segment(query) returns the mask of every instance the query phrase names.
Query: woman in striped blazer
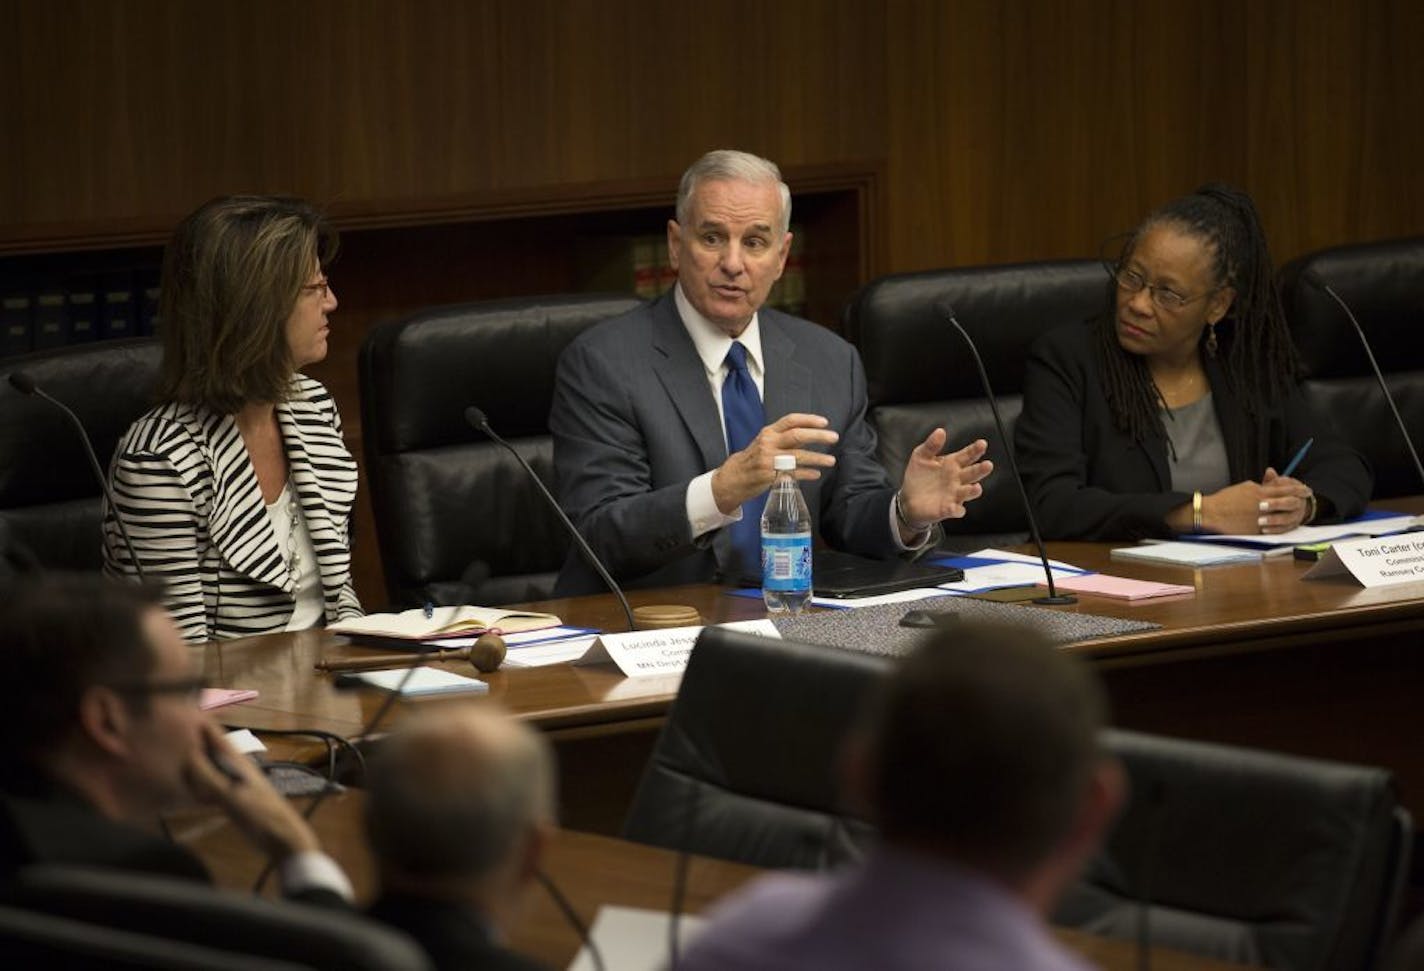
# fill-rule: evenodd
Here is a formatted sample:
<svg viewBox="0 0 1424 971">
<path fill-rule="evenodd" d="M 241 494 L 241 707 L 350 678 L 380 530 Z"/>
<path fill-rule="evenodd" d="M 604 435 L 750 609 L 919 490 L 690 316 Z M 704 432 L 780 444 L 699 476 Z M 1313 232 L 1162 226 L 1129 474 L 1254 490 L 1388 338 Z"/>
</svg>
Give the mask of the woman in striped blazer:
<svg viewBox="0 0 1424 971">
<path fill-rule="evenodd" d="M 181 222 L 165 251 L 159 312 L 164 353 L 157 406 L 133 424 L 118 445 L 108 472 L 116 506 L 105 510 L 104 555 L 107 572 L 164 582 L 167 608 L 189 642 L 320 626 L 362 613 L 351 583 L 349 533 L 357 480 L 356 466 L 342 439 L 340 418 L 334 401 L 322 384 L 298 372 L 327 356 L 328 314 L 338 305 L 323 269 L 335 253 L 336 237 L 312 206 L 299 200 L 271 197 L 228 197 L 211 201 Z M 121 515 L 140 563 L 134 563 L 115 518 Z"/>
</svg>

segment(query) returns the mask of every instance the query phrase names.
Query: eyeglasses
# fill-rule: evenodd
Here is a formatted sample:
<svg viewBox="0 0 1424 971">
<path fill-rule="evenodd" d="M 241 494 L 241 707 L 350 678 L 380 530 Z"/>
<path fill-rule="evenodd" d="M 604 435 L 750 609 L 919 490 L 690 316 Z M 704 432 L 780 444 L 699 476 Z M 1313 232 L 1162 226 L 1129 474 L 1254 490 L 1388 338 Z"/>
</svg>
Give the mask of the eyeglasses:
<svg viewBox="0 0 1424 971">
<path fill-rule="evenodd" d="M 155 695 L 176 695 L 185 696 L 196 704 L 207 685 L 206 679 L 200 677 L 112 684 L 107 687 L 121 694 L 150 696 Z"/>
<path fill-rule="evenodd" d="M 301 286 L 300 290 L 304 292 L 310 291 L 318 293 L 321 300 L 325 300 L 328 296 L 330 292 L 330 286 L 328 278 L 322 277 L 319 281 Z"/>
<path fill-rule="evenodd" d="M 1149 284 L 1141 274 L 1122 266 L 1117 266 L 1111 271 L 1119 289 L 1132 294 L 1136 294 L 1145 288 L 1149 291 L 1151 299 L 1157 307 L 1169 311 L 1178 311 L 1189 304 L 1219 291 L 1221 286 L 1192 297 L 1187 297 L 1168 287 Z"/>
</svg>

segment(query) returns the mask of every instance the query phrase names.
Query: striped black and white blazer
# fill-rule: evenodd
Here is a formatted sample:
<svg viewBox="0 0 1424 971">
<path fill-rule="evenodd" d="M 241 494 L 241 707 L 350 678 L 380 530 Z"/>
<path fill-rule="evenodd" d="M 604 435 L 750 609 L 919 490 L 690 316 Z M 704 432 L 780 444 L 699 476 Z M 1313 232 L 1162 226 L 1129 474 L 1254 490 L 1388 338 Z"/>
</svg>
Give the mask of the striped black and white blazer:
<svg viewBox="0 0 1424 971">
<path fill-rule="evenodd" d="M 295 584 L 269 519 L 254 470 L 233 416 L 216 414 L 201 406 L 170 403 L 157 406 L 134 423 L 118 444 L 109 469 L 109 482 L 147 579 L 164 583 L 166 604 L 184 638 L 191 643 L 284 630 L 295 608 Z M 357 467 L 342 439 L 340 416 L 330 393 L 315 379 L 297 374 L 290 399 L 275 406 L 289 463 L 289 485 L 294 488 L 315 549 L 328 624 L 362 614 L 351 582 L 350 521 L 357 485 Z M 104 509 L 104 566 L 110 575 L 137 576 L 132 561 L 114 520 L 113 509 Z"/>
</svg>

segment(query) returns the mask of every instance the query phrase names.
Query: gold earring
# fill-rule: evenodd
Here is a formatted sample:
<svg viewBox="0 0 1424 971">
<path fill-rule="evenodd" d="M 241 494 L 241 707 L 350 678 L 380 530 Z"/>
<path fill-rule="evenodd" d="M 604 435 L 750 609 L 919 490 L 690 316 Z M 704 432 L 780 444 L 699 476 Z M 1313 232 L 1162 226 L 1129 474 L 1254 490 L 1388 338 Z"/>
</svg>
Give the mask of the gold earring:
<svg viewBox="0 0 1424 971">
<path fill-rule="evenodd" d="M 1206 350 L 1209 356 L 1215 358 L 1218 348 L 1218 342 L 1214 322 L 1209 322 L 1207 326 L 1208 330 L 1205 345 Z"/>
</svg>

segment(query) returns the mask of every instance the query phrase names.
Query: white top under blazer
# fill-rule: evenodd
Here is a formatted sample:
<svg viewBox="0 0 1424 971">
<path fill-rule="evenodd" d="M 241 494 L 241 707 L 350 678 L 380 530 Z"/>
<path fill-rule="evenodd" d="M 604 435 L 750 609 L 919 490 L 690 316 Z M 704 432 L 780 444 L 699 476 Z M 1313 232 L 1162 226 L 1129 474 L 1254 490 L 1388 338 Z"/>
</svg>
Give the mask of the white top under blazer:
<svg viewBox="0 0 1424 971">
<path fill-rule="evenodd" d="M 295 608 L 297 587 L 266 509 L 256 475 L 233 416 L 216 414 L 203 407 L 168 402 L 138 418 L 119 442 L 108 475 L 118 509 L 130 534 L 145 576 L 166 586 L 165 602 L 184 639 L 192 643 L 285 630 Z M 331 624 L 363 613 L 351 583 L 350 522 L 357 486 L 357 467 L 342 439 L 340 415 L 329 392 L 315 379 L 297 374 L 289 400 L 275 406 L 289 465 L 289 486 L 295 489 L 319 568 L 325 620 Z M 114 510 L 105 507 L 103 538 L 105 569 L 111 576 L 138 576 L 114 519 Z"/>
</svg>

